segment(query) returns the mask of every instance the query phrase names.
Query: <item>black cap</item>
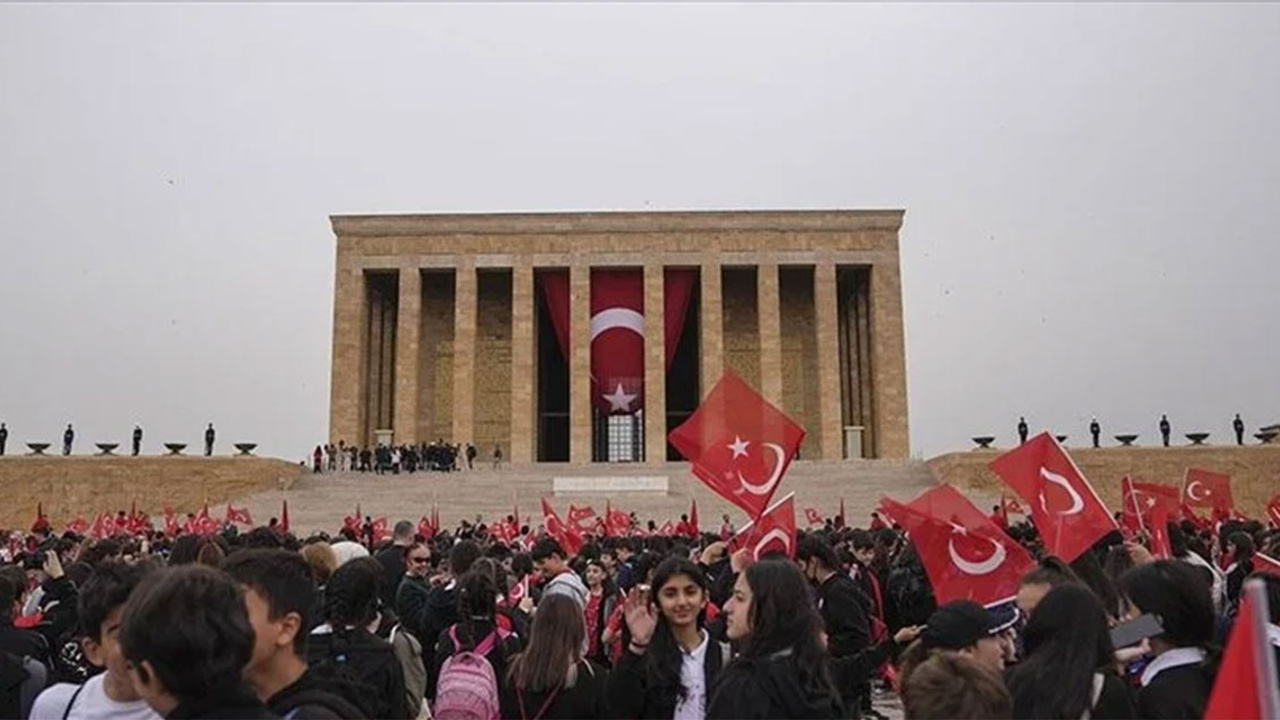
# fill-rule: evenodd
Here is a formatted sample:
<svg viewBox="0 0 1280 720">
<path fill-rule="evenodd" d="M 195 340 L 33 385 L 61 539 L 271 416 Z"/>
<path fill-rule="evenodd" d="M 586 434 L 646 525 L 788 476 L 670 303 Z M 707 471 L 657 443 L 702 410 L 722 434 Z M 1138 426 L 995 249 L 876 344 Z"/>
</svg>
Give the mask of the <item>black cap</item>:
<svg viewBox="0 0 1280 720">
<path fill-rule="evenodd" d="M 978 603 L 968 600 L 962 600 L 949 603 L 937 609 L 929 618 L 921 637 L 924 647 L 957 650 L 971 646 L 983 638 L 998 634 L 1012 624 L 1006 617 L 998 617 Z"/>
</svg>

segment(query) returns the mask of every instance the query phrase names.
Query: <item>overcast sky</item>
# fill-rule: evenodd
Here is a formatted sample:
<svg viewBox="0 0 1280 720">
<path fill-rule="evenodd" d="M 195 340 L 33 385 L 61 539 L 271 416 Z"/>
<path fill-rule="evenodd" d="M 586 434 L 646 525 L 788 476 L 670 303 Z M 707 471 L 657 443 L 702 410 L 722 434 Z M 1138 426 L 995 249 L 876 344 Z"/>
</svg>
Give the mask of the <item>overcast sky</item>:
<svg viewBox="0 0 1280 720">
<path fill-rule="evenodd" d="M 268 6 L 143 4 L 128 6 L 0 6 L 0 415 L 15 442 L 57 441 L 66 422 L 76 422 L 81 443 L 126 439 L 135 421 L 145 425 L 149 442 L 198 441 L 205 422 L 215 421 L 223 441 L 257 440 L 264 452 L 299 459 L 326 434 L 332 323 L 333 213 L 782 208 L 906 208 L 901 247 L 913 453 L 927 456 L 969 446 L 968 437 L 988 431 L 1009 439 L 1019 415 L 1080 439 L 1095 412 L 1108 435 L 1127 430 L 1153 438 L 1160 412 L 1169 412 L 1176 432 L 1206 429 L 1224 440 L 1237 410 L 1251 426 L 1280 421 L 1280 308 L 1276 288 L 1280 245 L 1280 5 L 848 5 Z"/>
</svg>

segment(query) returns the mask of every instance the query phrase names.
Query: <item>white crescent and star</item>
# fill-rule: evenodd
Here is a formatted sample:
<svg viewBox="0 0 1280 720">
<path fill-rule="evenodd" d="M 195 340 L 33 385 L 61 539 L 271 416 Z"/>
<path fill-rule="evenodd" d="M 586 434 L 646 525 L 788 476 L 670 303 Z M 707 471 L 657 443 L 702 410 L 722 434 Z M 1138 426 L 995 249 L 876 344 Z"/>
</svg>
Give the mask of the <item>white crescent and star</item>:
<svg viewBox="0 0 1280 720">
<path fill-rule="evenodd" d="M 979 562 L 972 562 L 961 557 L 954 547 L 954 537 L 948 540 L 948 549 L 950 557 L 954 565 L 963 572 L 970 575 L 984 575 L 993 572 L 1002 565 L 1007 555 L 1005 547 L 999 542 L 990 538 L 982 538 L 993 544 L 993 552 L 986 560 Z M 951 523 L 953 529 L 953 535 L 967 536 L 965 528 L 955 523 Z"/>
<path fill-rule="evenodd" d="M 781 446 L 775 443 L 763 443 L 764 447 L 772 450 L 775 456 L 775 460 L 771 474 L 763 483 L 756 484 L 750 482 L 743 477 L 739 470 L 737 477 L 746 491 L 756 495 L 763 496 L 769 495 L 780 481 L 786 461 L 785 451 Z"/>
<path fill-rule="evenodd" d="M 632 309 L 616 307 L 612 307 L 601 311 L 592 316 L 590 324 L 592 342 L 601 334 L 613 328 L 620 328 L 630 330 L 644 338 L 644 315 Z"/>
<path fill-rule="evenodd" d="M 1046 481 L 1058 485 L 1064 489 L 1072 498 L 1072 505 L 1066 510 L 1055 513 L 1061 515 L 1072 515 L 1080 513 L 1084 507 L 1083 499 L 1066 478 L 1041 466 L 1040 475 Z M 1039 495 L 1042 510 L 1049 513 L 1043 491 Z"/>
<path fill-rule="evenodd" d="M 620 382 L 612 394 L 602 394 L 602 398 L 610 403 L 610 411 L 625 412 L 630 412 L 632 402 L 639 396 L 636 394 L 629 394 L 625 392 L 623 387 Z"/>
<path fill-rule="evenodd" d="M 1207 493 L 1200 495 L 1196 495 L 1196 487 L 1204 488 L 1203 484 L 1198 480 L 1190 482 L 1187 487 L 1187 495 L 1189 499 L 1199 502 L 1207 498 L 1209 494 Z"/>
<path fill-rule="evenodd" d="M 770 541 L 776 539 L 781 541 L 785 548 L 784 552 L 790 556 L 791 550 L 791 539 L 789 534 L 781 528 L 774 528 L 764 535 L 755 545 L 753 552 L 754 559 L 759 560 L 761 549 L 767 546 Z"/>
</svg>

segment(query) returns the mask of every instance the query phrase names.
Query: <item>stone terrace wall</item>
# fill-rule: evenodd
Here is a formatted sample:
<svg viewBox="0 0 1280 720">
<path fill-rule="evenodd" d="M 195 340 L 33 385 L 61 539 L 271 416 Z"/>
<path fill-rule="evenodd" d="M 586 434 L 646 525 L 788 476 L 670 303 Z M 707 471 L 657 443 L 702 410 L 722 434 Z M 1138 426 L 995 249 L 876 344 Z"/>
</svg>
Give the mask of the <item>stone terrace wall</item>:
<svg viewBox="0 0 1280 720">
<path fill-rule="evenodd" d="M 159 517 L 167 500 L 181 513 L 198 510 L 206 498 L 210 502 L 211 513 L 219 517 L 225 510 L 225 501 L 293 484 L 300 475 L 301 466 L 284 460 L 253 457 L 97 457 L 93 456 L 47 457 L 0 457 L 0 527 L 29 527 L 35 516 L 38 501 L 56 528 L 60 528 L 76 514 L 83 514 L 91 523 L 97 512 L 127 510 L 136 496 L 139 510 Z"/>
<path fill-rule="evenodd" d="M 1121 502 L 1121 480 L 1127 473 L 1139 480 L 1181 486 L 1186 469 L 1192 467 L 1226 473 L 1232 476 L 1232 493 L 1238 509 L 1250 517 L 1264 519 L 1267 500 L 1280 491 L 1280 444 L 1275 445 L 1151 447 L 1085 449 L 1066 447 L 1067 451 L 1111 509 L 1119 510 Z M 988 450 L 946 454 L 929 460 L 928 464 L 936 480 L 998 496 L 1006 487 L 986 466 L 1004 450 Z"/>
</svg>

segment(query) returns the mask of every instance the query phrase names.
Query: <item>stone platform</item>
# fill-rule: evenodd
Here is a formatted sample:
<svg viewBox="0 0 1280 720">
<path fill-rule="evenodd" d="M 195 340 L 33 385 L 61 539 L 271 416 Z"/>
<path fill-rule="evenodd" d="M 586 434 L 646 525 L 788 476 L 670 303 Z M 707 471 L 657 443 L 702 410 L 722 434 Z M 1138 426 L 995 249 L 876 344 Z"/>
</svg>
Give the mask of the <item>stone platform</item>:
<svg viewBox="0 0 1280 720">
<path fill-rule="evenodd" d="M 136 456 L 69 456 L 5 456 L 0 459 L 0 527 L 31 527 L 39 502 L 55 527 L 61 529 L 75 514 L 83 514 L 91 523 L 97 512 L 127 510 L 135 497 L 140 510 L 159 518 L 167 500 L 180 512 L 197 511 L 207 497 L 213 513 L 220 517 L 228 500 L 291 484 L 299 477 L 301 466 L 284 460 L 254 457 Z"/>
<path fill-rule="evenodd" d="M 703 528 L 719 528 L 721 514 L 727 512 L 738 527 L 746 520 L 745 513 L 720 498 L 689 474 L 686 462 L 657 467 L 629 465 L 579 467 L 551 464 L 529 467 L 480 468 L 452 473 L 417 473 L 410 475 L 381 475 L 354 473 L 305 474 L 287 493 L 271 489 L 243 499 L 259 522 L 279 514 L 282 498 L 288 497 L 291 523 L 296 532 L 304 533 L 315 530 L 337 531 L 344 516 L 353 512 L 358 502 L 364 515 L 417 521 L 420 516 L 429 515 L 433 499 L 438 499 L 442 523 L 451 525 L 480 513 L 487 520 L 512 513 L 513 502 L 536 524 L 541 522 L 540 498 L 545 496 L 565 519 L 569 503 L 590 505 L 601 515 L 608 500 L 616 508 L 637 512 L 642 522 L 653 519 L 660 524 L 688 512 L 691 499 L 696 499 Z M 797 461 L 788 472 L 776 497 L 795 491 L 798 522 L 804 526 L 803 508 L 812 507 L 824 515 L 836 513 L 843 495 L 849 522 L 865 526 L 883 494 L 909 499 L 935 483 L 926 464 L 918 461 L 876 461 L 837 462 Z M 668 477 L 668 491 L 664 494 L 648 492 L 575 493 L 571 496 L 554 497 L 553 479 L 572 477 L 631 477 L 655 475 Z"/>
</svg>

